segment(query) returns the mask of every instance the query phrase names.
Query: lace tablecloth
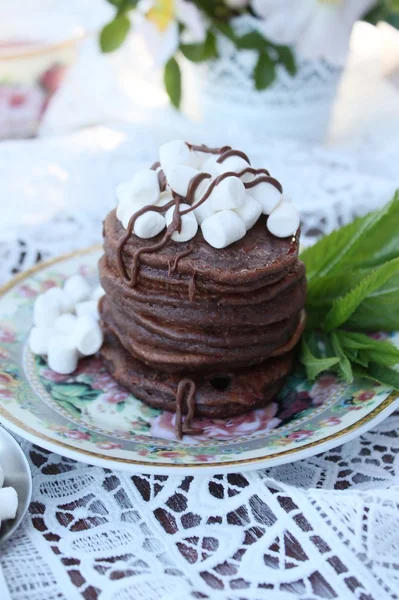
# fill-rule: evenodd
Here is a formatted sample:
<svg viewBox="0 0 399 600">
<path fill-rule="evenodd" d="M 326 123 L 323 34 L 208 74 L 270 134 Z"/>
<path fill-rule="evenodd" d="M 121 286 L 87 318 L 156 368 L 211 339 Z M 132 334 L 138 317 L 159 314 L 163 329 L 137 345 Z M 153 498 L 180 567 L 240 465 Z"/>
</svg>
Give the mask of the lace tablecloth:
<svg viewBox="0 0 399 600">
<path fill-rule="evenodd" d="M 310 459 L 262 471 L 213 477 L 129 475 L 77 463 L 23 442 L 33 470 L 34 492 L 30 511 L 17 535 L 0 550 L 0 559 L 13 600 L 187 600 L 194 597 L 227 600 L 310 600 L 333 599 L 382 600 L 399 598 L 399 414 L 394 414 L 372 431 L 343 446 Z M 44 258 L 100 240 L 101 220 L 114 201 L 114 185 L 139 167 L 152 162 L 159 142 L 170 133 L 162 129 L 152 138 L 138 126 L 124 127 L 101 127 L 55 139 L 8 143 L 0 145 L 0 195 L 2 206 L 7 205 L 0 228 L 0 276 L 2 280 Z M 304 214 L 304 242 L 387 200 L 398 182 L 394 141 L 354 151 L 311 147 L 294 142 L 270 142 L 266 148 L 256 148 L 255 162 L 264 161 L 283 180 Z M 190 139 L 203 141 L 194 127 Z M 183 135 L 175 123 L 175 136 Z"/>
</svg>

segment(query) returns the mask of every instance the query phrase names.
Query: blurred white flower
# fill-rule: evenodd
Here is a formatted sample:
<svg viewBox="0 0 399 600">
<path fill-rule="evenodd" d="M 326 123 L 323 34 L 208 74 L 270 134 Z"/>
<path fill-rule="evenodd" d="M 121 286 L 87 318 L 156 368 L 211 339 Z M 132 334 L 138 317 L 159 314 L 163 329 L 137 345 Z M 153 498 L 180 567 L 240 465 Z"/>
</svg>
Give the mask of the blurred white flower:
<svg viewBox="0 0 399 600">
<path fill-rule="evenodd" d="M 345 61 L 351 33 L 354 22 L 361 17 L 375 4 L 375 0 L 300 0 L 252 0 L 252 7 L 255 13 L 263 20 L 262 29 L 264 36 L 278 44 L 285 44 L 294 46 L 299 56 L 309 59 L 319 59 L 323 58 L 332 63 L 342 65 Z"/>
<path fill-rule="evenodd" d="M 185 0 L 154 0 L 150 2 L 142 2 L 140 11 L 143 18 L 139 19 L 139 28 L 145 38 L 149 50 L 156 64 L 165 64 L 177 51 L 179 44 L 179 24 L 183 25 L 184 29 L 180 36 L 181 40 L 185 43 L 200 43 L 204 41 L 206 36 L 206 23 L 204 17 L 194 4 Z"/>
</svg>

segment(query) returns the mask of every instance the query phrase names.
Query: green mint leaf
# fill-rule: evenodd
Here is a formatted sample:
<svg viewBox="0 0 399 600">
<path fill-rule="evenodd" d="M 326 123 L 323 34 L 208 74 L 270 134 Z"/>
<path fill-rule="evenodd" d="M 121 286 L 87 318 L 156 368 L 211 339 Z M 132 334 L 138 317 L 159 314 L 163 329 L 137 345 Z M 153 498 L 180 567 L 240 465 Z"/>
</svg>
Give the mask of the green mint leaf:
<svg viewBox="0 0 399 600">
<path fill-rule="evenodd" d="M 370 379 L 379 383 L 386 386 L 394 388 L 395 390 L 399 390 L 399 372 L 389 367 L 385 367 L 381 365 L 374 363 L 370 363 L 366 369 L 362 369 L 361 367 L 356 367 L 354 371 L 356 376 L 360 378 L 365 378 Z"/>
<path fill-rule="evenodd" d="M 338 368 L 341 375 L 346 382 L 351 383 L 353 380 L 353 374 L 351 364 L 344 350 L 336 333 L 334 331 L 331 335 L 331 339 L 332 347 L 335 353 L 339 358 Z"/>
<path fill-rule="evenodd" d="M 252 31 L 242 36 L 237 38 L 236 42 L 237 48 L 242 49 L 249 49 L 263 51 L 267 49 L 268 44 L 264 37 L 260 33 L 256 31 Z"/>
<path fill-rule="evenodd" d="M 295 56 L 293 52 L 289 46 L 281 45 L 283 46 L 275 45 L 274 47 L 278 55 L 279 61 L 277 62 L 281 62 L 289 74 L 292 76 L 296 75 L 297 71 L 297 68 Z"/>
<path fill-rule="evenodd" d="M 301 348 L 300 359 L 305 368 L 307 376 L 309 380 L 314 380 L 321 372 L 330 370 L 332 366 L 336 365 L 341 360 L 337 357 L 323 358 L 319 358 L 314 355 L 311 351 L 306 340 L 304 334 L 301 344 Z"/>
<path fill-rule="evenodd" d="M 275 65 L 268 55 L 262 51 L 260 54 L 254 70 L 254 77 L 256 89 L 260 91 L 265 89 L 272 84 L 275 79 L 276 75 Z"/>
<path fill-rule="evenodd" d="M 396 366 L 399 362 L 399 349 L 389 341 L 374 339 L 364 334 L 338 330 L 337 334 L 343 347 L 348 355 L 350 349 L 358 351 L 357 362 L 363 363 L 374 362 L 385 365 Z"/>
<path fill-rule="evenodd" d="M 199 44 L 181 44 L 180 49 L 184 56 L 189 60 L 193 62 L 200 62 L 210 60 L 218 57 L 216 38 L 213 32 L 209 31 L 203 43 Z"/>
<path fill-rule="evenodd" d="M 307 249 L 300 255 L 306 266 L 308 282 L 314 278 L 328 275 L 339 274 L 345 265 L 345 269 L 360 268 L 381 264 L 399 255 L 399 192 L 396 192 L 392 201 L 379 210 L 362 217 L 322 238 L 313 246 Z"/>
<path fill-rule="evenodd" d="M 111 52 L 120 47 L 125 40 L 130 27 L 130 20 L 124 15 L 117 15 L 111 22 L 104 26 L 100 34 L 100 47 L 103 53 Z"/>
<path fill-rule="evenodd" d="M 346 349 L 347 354 L 351 361 L 351 363 L 355 363 L 365 368 L 367 368 L 369 364 L 370 360 L 370 359 L 361 352 L 358 352 L 355 358 L 352 360 L 349 355 L 349 351 L 350 350 Z"/>
<path fill-rule="evenodd" d="M 348 325 L 353 329 L 358 329 L 371 331 L 376 330 L 394 331 L 399 329 L 399 274 L 393 277 L 384 285 L 374 292 L 366 299 L 362 303 L 348 321 Z"/>
<path fill-rule="evenodd" d="M 383 285 L 399 271 L 399 257 L 384 264 L 372 271 L 355 287 L 345 295 L 335 300 L 332 307 L 327 315 L 324 323 L 324 327 L 327 331 L 331 331 L 346 322 L 355 311 L 360 304 L 373 292 Z"/>
<path fill-rule="evenodd" d="M 181 75 L 180 68 L 175 58 L 172 57 L 166 64 L 164 70 L 164 81 L 165 87 L 171 102 L 177 109 L 180 107 L 181 97 Z"/>
</svg>

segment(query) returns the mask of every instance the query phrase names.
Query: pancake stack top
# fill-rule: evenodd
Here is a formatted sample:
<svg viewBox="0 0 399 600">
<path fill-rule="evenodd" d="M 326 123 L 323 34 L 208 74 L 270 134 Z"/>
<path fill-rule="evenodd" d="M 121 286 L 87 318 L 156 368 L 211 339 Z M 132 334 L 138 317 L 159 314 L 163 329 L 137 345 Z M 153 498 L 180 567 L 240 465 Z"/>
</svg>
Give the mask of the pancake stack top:
<svg viewBox="0 0 399 600">
<path fill-rule="evenodd" d="M 117 189 L 119 206 L 107 216 L 104 225 L 104 255 L 100 262 L 101 282 L 106 292 L 100 306 L 103 325 L 113 341 L 103 353 L 117 379 L 148 403 L 177 411 L 181 415 L 177 433 L 190 431 L 190 422 L 193 414 L 227 416 L 262 405 L 271 400 L 266 388 L 278 381 L 269 374 L 278 372 L 280 381 L 292 365 L 291 355 L 303 329 L 303 310 L 306 294 L 305 266 L 298 260 L 299 238 L 299 216 L 293 205 L 284 198 L 281 185 L 264 169 L 252 169 L 246 155 L 229 147 L 211 149 L 204 146 L 195 146 L 178 141 L 161 146 L 160 161 Z M 254 369 L 265 374 L 263 388 L 239 397 L 233 380 L 246 375 L 250 390 Z M 229 384 L 217 394 L 206 394 L 206 384 L 229 376 Z M 130 359 L 132 384 L 118 368 L 118 355 L 125 366 Z M 183 430 L 181 414 L 185 412 L 184 399 L 187 391 L 187 419 Z M 284 361 L 285 369 L 276 369 L 277 360 Z"/>
</svg>

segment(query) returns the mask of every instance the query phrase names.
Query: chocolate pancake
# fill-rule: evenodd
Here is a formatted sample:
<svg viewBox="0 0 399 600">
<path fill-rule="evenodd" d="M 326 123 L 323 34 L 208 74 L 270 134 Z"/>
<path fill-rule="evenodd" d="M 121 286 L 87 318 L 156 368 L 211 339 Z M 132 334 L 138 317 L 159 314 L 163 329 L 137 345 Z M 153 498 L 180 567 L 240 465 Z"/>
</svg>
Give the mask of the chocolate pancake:
<svg viewBox="0 0 399 600">
<path fill-rule="evenodd" d="M 202 376 L 186 373 L 196 384 L 195 403 L 195 414 L 202 417 L 221 418 L 241 414 L 249 410 L 266 406 L 279 391 L 286 376 L 291 371 L 293 360 L 293 352 L 289 352 L 280 357 L 272 358 L 260 365 L 246 368 L 237 371 L 228 369 L 216 376 L 208 375 Z M 116 380 L 138 398 L 153 407 L 172 411 L 176 411 L 176 393 L 181 377 L 177 374 L 170 374 L 154 370 L 133 357 L 122 345 L 114 333 L 106 328 L 101 354 L 110 372 Z"/>
<path fill-rule="evenodd" d="M 300 230 L 285 238 L 275 237 L 268 229 L 265 216 L 261 216 L 240 240 L 220 249 L 213 248 L 204 238 L 200 227 L 194 237 L 186 242 L 173 242 L 172 235 L 180 230 L 184 216 L 209 198 L 212 191 L 228 177 L 240 177 L 247 172 L 255 178 L 243 184 L 248 191 L 264 182 L 282 192 L 281 185 L 264 170 L 248 167 L 241 173 L 226 172 L 214 178 L 205 173 L 195 174 L 189 182 L 185 199 L 173 191 L 173 199 L 165 206 L 153 205 L 144 207 L 132 215 L 125 229 L 113 210 L 104 221 L 104 254 L 99 263 L 100 281 L 106 293 L 99 306 L 105 340 L 101 353 L 115 379 L 139 398 L 153 407 L 176 411 L 177 436 L 192 432 L 191 422 L 194 415 L 224 418 L 267 405 L 278 391 L 292 366 L 295 347 L 299 340 L 305 324 L 306 279 L 304 266 L 298 259 Z M 136 220 L 150 210 L 161 214 L 173 206 L 172 221 L 162 233 L 149 239 L 142 239 L 133 233 Z M 228 148 L 214 149 L 187 145 L 196 151 L 219 154 L 218 163 L 232 156 L 248 159 L 242 152 Z M 199 185 L 210 177 L 211 181 L 199 201 L 194 199 Z M 158 171 L 159 191 L 165 190 L 166 177 Z"/>
<path fill-rule="evenodd" d="M 276 238 L 266 229 L 264 217 L 249 231 L 244 239 L 217 252 L 205 242 L 200 231 L 189 243 L 169 242 L 164 249 L 153 254 L 142 254 L 137 285 L 130 288 L 120 276 L 117 266 L 116 246 L 124 230 L 112 211 L 105 221 L 105 253 L 99 264 L 101 282 L 107 294 L 99 309 L 105 324 L 113 330 L 125 348 L 135 357 L 149 366 L 168 372 L 195 371 L 214 372 L 226 367 L 239 368 L 262 363 L 302 329 L 299 316 L 306 299 L 306 283 L 303 265 L 297 260 L 298 246 L 297 236 L 289 240 Z M 146 241 L 131 235 L 122 254 L 128 271 L 134 249 L 148 245 Z M 169 269 L 175 258 L 191 248 L 191 253 L 181 258 L 173 272 Z M 241 283 L 239 290 L 232 284 L 238 276 Z M 224 264 L 218 254 L 223 252 Z M 195 289 L 189 288 L 194 279 Z M 248 289 L 245 293 L 244 278 Z M 218 261 L 211 260 L 216 254 Z"/>
</svg>

